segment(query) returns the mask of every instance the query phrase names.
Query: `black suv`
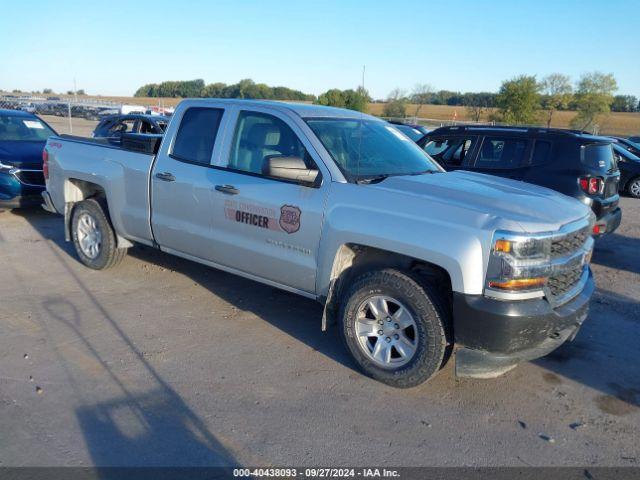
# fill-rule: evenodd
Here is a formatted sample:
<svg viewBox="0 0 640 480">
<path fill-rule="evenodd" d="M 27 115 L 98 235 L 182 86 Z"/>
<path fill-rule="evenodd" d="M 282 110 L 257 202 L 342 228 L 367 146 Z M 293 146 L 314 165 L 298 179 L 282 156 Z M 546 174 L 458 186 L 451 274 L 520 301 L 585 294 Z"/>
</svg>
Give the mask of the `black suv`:
<svg viewBox="0 0 640 480">
<path fill-rule="evenodd" d="M 590 206 L 597 218 L 593 233 L 599 235 L 612 232 L 619 226 L 621 219 L 618 190 L 620 175 L 613 153 L 611 139 L 594 136 L 571 130 L 519 127 L 473 126 L 440 127 L 426 135 L 416 143 L 447 170 L 467 170 L 519 180 L 547 187 L 573 197 Z"/>
</svg>

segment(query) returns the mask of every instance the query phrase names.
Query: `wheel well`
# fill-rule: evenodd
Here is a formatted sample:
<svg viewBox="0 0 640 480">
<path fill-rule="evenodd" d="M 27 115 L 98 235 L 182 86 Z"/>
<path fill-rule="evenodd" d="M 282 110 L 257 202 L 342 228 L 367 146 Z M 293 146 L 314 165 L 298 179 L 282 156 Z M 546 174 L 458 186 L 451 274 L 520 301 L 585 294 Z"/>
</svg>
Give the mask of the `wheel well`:
<svg viewBox="0 0 640 480">
<path fill-rule="evenodd" d="M 80 179 L 70 178 L 65 183 L 64 191 L 65 201 L 65 240 L 71 241 L 71 219 L 74 205 L 79 202 L 91 198 L 97 199 L 105 211 L 106 217 L 113 226 L 112 220 L 110 216 L 107 200 L 106 193 L 103 187 L 97 184 Z M 130 241 L 122 237 L 116 231 L 116 240 L 119 248 L 124 248 L 132 246 Z"/>
<path fill-rule="evenodd" d="M 326 308 L 333 314 L 337 312 L 341 295 L 352 279 L 367 271 L 388 268 L 394 268 L 401 271 L 410 273 L 423 282 L 428 282 L 435 287 L 445 301 L 445 307 L 452 309 L 452 287 L 450 275 L 444 268 L 429 262 L 393 252 L 358 244 L 345 244 L 340 247 L 335 258 L 331 273 L 330 281 L 331 287 L 328 295 Z"/>
<path fill-rule="evenodd" d="M 83 180 L 70 178 L 65 183 L 64 191 L 65 199 L 65 203 L 70 203 L 72 204 L 89 198 L 98 197 L 107 197 L 103 187 L 97 184 Z"/>
</svg>

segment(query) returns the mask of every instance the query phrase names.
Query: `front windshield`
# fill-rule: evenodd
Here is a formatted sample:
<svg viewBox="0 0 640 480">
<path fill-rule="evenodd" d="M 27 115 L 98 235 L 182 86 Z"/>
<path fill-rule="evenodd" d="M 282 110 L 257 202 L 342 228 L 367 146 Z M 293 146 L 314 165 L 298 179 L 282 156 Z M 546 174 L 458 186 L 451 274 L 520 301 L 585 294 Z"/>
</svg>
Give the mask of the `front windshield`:
<svg viewBox="0 0 640 480">
<path fill-rule="evenodd" d="M 307 123 L 320 140 L 349 181 L 397 175 L 408 175 L 444 171 L 429 156 L 412 141 L 389 124 L 380 121 L 365 119 L 321 118 L 323 119 L 308 119 Z"/>
<path fill-rule="evenodd" d="M 54 131 L 36 117 L 20 116 L 9 115 L 7 116 L 0 116 L 0 141 L 46 141 L 49 136 L 55 135 Z"/>
</svg>

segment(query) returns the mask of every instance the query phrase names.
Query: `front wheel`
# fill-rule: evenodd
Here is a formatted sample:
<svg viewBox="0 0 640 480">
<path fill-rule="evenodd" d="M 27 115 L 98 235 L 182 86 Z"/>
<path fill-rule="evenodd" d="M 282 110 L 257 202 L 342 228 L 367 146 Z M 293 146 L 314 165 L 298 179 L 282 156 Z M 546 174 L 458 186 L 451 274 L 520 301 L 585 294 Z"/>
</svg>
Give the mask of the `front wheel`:
<svg viewBox="0 0 640 480">
<path fill-rule="evenodd" d="M 78 256 L 82 263 L 93 269 L 100 270 L 112 267 L 119 263 L 125 257 L 127 249 L 118 248 L 115 233 L 106 214 L 106 205 L 95 199 L 87 199 L 75 205 L 72 213 L 71 226 L 72 239 Z"/>
<path fill-rule="evenodd" d="M 448 320 L 446 310 L 436 290 L 429 285 L 424 285 L 409 275 L 393 269 L 367 272 L 355 280 L 342 299 L 340 310 L 341 331 L 346 346 L 362 370 L 374 379 L 395 387 L 406 388 L 415 386 L 428 380 L 441 368 L 446 348 L 445 326 Z"/>
<path fill-rule="evenodd" d="M 629 195 L 635 198 L 640 198 L 640 177 L 637 177 L 629 182 L 627 189 Z"/>
</svg>

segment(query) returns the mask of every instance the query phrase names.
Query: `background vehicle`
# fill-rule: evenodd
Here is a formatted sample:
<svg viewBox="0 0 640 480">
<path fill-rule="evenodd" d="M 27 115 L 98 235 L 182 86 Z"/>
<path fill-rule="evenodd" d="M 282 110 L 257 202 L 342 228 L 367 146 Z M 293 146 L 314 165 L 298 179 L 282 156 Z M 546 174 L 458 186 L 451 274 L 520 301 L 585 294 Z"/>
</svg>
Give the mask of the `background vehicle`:
<svg viewBox="0 0 640 480">
<path fill-rule="evenodd" d="M 41 193 L 44 189 L 44 181 L 42 169 L 42 152 L 48 136 L 57 134 L 50 126 L 33 114 L 26 112 L 14 110 L 0 110 L 0 208 L 16 208 L 37 205 L 41 203 Z"/>
<path fill-rule="evenodd" d="M 617 144 L 631 153 L 636 156 L 640 156 L 640 146 L 629 139 L 621 137 L 609 137 Z"/>
<path fill-rule="evenodd" d="M 120 106 L 120 113 L 121 115 L 132 114 L 145 114 L 146 110 L 146 107 L 138 105 L 129 105 L 125 104 Z"/>
<path fill-rule="evenodd" d="M 427 380 L 441 368 L 457 342 L 456 371 L 461 376 L 488 377 L 504 373 L 519 362 L 544 355 L 575 335 L 586 316 L 594 285 L 588 264 L 594 242 L 590 235 L 594 216 L 585 205 L 559 193 L 521 182 L 467 172 L 446 173 L 415 144 L 384 121 L 353 111 L 312 105 L 232 100 L 185 100 L 179 105 L 164 136 L 124 134 L 121 149 L 98 140 L 64 136 L 50 138 L 44 156 L 49 175 L 43 196 L 47 210 L 65 214 L 65 236 L 74 243 L 79 259 L 90 268 L 105 269 L 120 261 L 134 241 L 320 301 L 325 305 L 324 328 L 337 318 L 345 346 L 365 373 L 392 386 L 409 387 Z M 156 147 L 157 155 L 128 151 L 132 138 Z"/>
<path fill-rule="evenodd" d="M 626 193 L 635 198 L 640 198 L 640 157 L 638 157 L 632 153 L 627 149 L 623 148 L 620 144 L 613 144 L 614 154 L 616 157 L 617 164 L 621 174 L 620 181 L 619 190 Z"/>
<path fill-rule="evenodd" d="M 430 130 L 423 126 L 418 124 L 409 124 L 398 121 L 390 120 L 389 119 L 389 123 L 393 125 L 399 130 L 406 135 L 413 141 L 417 141 L 427 134 Z"/>
<path fill-rule="evenodd" d="M 108 116 L 102 119 L 93 131 L 93 138 L 107 138 L 111 142 L 117 144 L 121 142 L 122 136 L 125 133 L 156 134 L 163 134 L 167 127 L 168 121 L 167 117 L 155 115 L 133 114 L 121 115 Z"/>
<path fill-rule="evenodd" d="M 618 188 L 620 173 L 615 163 L 610 138 L 598 137 L 569 130 L 538 128 L 481 126 L 455 126 L 436 129 L 418 141 L 418 145 L 448 170 L 466 170 L 514 179 L 547 187 L 573 197 L 590 206 L 597 218 L 593 234 L 598 235 L 615 231 L 620 224 L 622 212 L 618 205 L 619 201 Z"/>
</svg>

